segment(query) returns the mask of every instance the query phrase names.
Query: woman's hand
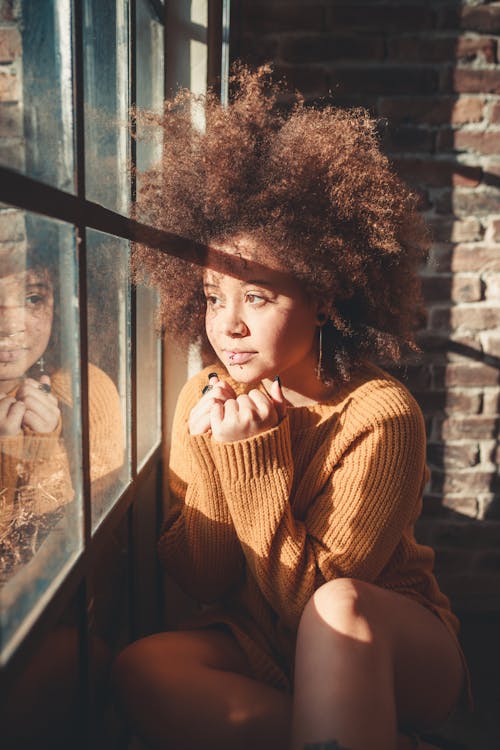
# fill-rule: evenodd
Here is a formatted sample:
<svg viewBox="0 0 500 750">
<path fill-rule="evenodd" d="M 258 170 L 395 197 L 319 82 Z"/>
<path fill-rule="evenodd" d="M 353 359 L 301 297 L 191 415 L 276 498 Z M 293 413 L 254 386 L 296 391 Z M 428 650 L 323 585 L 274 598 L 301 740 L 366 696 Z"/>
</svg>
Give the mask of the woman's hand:
<svg viewBox="0 0 500 750">
<path fill-rule="evenodd" d="M 208 385 L 200 400 L 191 411 L 188 423 L 190 435 L 197 435 L 205 433 L 209 431 L 211 427 L 210 415 L 212 407 L 217 404 L 223 404 L 229 399 L 236 399 L 236 394 L 231 386 L 226 381 L 220 381 L 216 374 L 211 374 Z"/>
<path fill-rule="evenodd" d="M 50 379 L 47 375 L 43 375 L 39 381 L 30 378 L 26 379 L 18 390 L 16 397 L 17 402 L 24 406 L 24 412 L 21 423 L 22 427 L 30 429 L 34 432 L 39 433 L 52 433 L 56 428 L 59 421 L 60 415 L 57 399 L 50 391 Z"/>
<path fill-rule="evenodd" d="M 213 438 L 220 442 L 232 442 L 254 436 L 278 425 L 285 415 L 286 411 L 286 405 L 279 380 L 274 380 L 268 395 L 256 389 L 251 390 L 248 394 L 244 394 L 237 397 L 227 399 L 223 402 L 217 400 L 212 406 L 210 412 L 210 422 Z"/>
<path fill-rule="evenodd" d="M 26 409 L 25 405 L 14 398 L 3 393 L 0 393 L 0 437 L 11 436 L 15 436 L 22 432 L 22 422 Z"/>
</svg>

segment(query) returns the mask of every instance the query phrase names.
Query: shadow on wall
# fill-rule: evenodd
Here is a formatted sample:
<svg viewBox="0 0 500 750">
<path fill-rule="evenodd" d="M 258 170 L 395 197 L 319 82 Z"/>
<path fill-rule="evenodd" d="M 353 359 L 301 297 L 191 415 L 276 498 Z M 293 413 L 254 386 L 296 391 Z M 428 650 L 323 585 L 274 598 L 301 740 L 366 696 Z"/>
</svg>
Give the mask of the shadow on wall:
<svg viewBox="0 0 500 750">
<path fill-rule="evenodd" d="M 365 0 L 318 0 L 307 4 L 291 0 L 242 0 L 234 10 L 232 54 L 253 65 L 271 61 L 278 77 L 285 76 L 290 90 L 299 89 L 311 105 L 363 106 L 379 119 L 381 144 L 401 176 L 417 191 L 433 240 L 428 262 L 421 275 L 428 312 L 427 325 L 419 334 L 422 356 L 407 361 L 395 374 L 412 390 L 423 410 L 428 430 L 428 459 L 431 475 L 424 502 L 424 513 L 417 530 L 418 537 L 435 548 L 438 578 L 462 618 L 464 639 L 476 687 L 476 719 L 451 728 L 449 736 L 475 750 L 491 750 L 499 746 L 500 734 L 495 717 L 500 697 L 494 672 L 500 661 L 495 631 L 500 615 L 500 481 L 499 477 L 500 345 L 500 4 L 451 0 L 372 2 Z"/>
</svg>

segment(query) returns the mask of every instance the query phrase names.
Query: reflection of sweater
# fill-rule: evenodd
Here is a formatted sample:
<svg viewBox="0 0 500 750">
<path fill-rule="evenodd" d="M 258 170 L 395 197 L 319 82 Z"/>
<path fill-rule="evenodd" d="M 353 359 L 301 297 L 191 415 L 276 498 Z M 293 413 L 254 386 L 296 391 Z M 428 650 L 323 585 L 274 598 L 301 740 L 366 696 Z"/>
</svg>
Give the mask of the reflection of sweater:
<svg viewBox="0 0 500 750">
<path fill-rule="evenodd" d="M 71 479 L 67 451 L 71 449 L 69 443 L 66 447 L 61 430 L 61 418 L 54 432 L 46 434 L 38 434 L 28 429 L 15 436 L 0 437 L 0 539 L 14 517 L 19 521 L 53 511 L 71 501 L 74 495 Z M 123 463 L 124 439 L 121 421 L 119 396 L 112 380 L 101 369 L 89 364 L 89 410 L 91 477 L 93 481 L 120 467 Z M 52 392 L 58 400 L 60 407 L 72 407 L 71 380 L 69 373 L 58 370 L 51 378 Z"/>
<path fill-rule="evenodd" d="M 248 655 L 256 677 L 277 686 L 288 686 L 297 626 L 303 609 L 315 589 L 327 580 L 342 577 L 357 578 L 408 595 L 436 613 L 454 635 L 459 626 L 432 573 L 434 553 L 414 540 L 413 526 L 422 508 L 422 491 L 426 478 L 424 421 L 416 402 L 402 385 L 373 366 L 365 366 L 327 402 L 304 407 L 292 407 L 278 426 L 250 439 L 218 444 L 209 434 L 190 437 L 186 422 L 212 367 L 190 380 L 181 392 L 175 416 L 171 458 L 171 505 L 159 546 L 160 557 L 173 578 L 194 598 L 211 605 L 200 615 L 199 624 L 227 623 Z M 243 388 L 230 381 L 237 392 Z"/>
</svg>

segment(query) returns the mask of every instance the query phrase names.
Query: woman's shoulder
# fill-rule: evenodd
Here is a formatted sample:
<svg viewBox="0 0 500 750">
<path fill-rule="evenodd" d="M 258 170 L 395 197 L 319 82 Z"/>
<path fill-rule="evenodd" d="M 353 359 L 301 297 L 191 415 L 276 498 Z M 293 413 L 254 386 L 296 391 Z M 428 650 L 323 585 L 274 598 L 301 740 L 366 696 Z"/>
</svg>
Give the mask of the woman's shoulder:
<svg viewBox="0 0 500 750">
<path fill-rule="evenodd" d="M 355 372 L 343 391 L 343 399 L 347 404 L 348 410 L 358 412 L 367 421 L 377 421 L 399 417 L 411 416 L 421 419 L 422 417 L 420 408 L 415 399 L 406 386 L 393 376 L 373 364 L 365 364 Z"/>
</svg>

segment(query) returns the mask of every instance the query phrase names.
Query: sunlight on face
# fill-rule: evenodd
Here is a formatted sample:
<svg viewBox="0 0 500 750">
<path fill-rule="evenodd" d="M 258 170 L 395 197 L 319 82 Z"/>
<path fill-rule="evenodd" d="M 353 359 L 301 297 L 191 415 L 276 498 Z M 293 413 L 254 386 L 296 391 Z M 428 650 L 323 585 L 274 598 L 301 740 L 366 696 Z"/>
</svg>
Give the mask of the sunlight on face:
<svg viewBox="0 0 500 750">
<path fill-rule="evenodd" d="M 230 258 L 231 274 L 206 268 L 204 275 L 204 289 L 207 302 L 206 319 L 207 336 L 217 355 L 233 378 L 243 383 L 251 383 L 280 374 L 292 386 L 314 377 L 315 359 L 315 339 L 317 327 L 317 306 L 307 298 L 298 281 L 288 273 L 277 268 L 271 260 L 272 267 L 267 266 L 266 252 L 250 237 L 241 237 L 216 248 L 219 253 L 227 253 Z"/>
<path fill-rule="evenodd" d="M 0 277 L 0 392 L 7 393 L 18 384 L 28 370 L 44 354 L 49 341 L 52 327 L 54 302 L 52 285 L 47 272 L 30 270 Z"/>
</svg>

